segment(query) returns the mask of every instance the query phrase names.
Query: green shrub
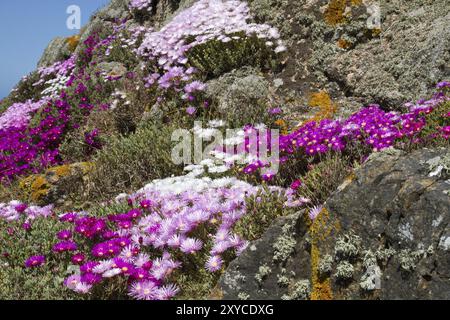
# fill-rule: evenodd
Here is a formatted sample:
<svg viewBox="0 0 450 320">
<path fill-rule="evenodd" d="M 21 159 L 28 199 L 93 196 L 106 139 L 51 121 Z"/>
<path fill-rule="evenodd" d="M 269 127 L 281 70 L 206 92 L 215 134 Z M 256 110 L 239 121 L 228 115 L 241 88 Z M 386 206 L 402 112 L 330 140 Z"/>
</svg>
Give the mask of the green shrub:
<svg viewBox="0 0 450 320">
<path fill-rule="evenodd" d="M 303 184 L 297 191 L 300 196 L 310 199 L 312 201 L 312 205 L 320 205 L 324 203 L 338 187 L 342 184 L 345 179 L 351 175 L 354 165 L 349 157 L 339 153 L 338 153 L 327 156 L 320 162 L 316 164 L 310 165 L 310 169 L 300 178 Z"/>
<path fill-rule="evenodd" d="M 242 219 L 238 221 L 234 229 L 235 232 L 245 239 L 252 240 L 259 239 L 276 218 L 294 213 L 296 209 L 285 207 L 286 198 L 276 193 L 262 192 L 254 196 L 248 197 L 246 201 L 247 213 Z"/>
<path fill-rule="evenodd" d="M 67 272 L 67 264 L 62 261 L 48 254 L 55 243 L 55 233 L 61 230 L 64 226 L 57 219 L 37 219 L 32 225 L 32 229 L 28 232 L 23 229 L 19 222 L 7 223 L 0 221 L 0 246 L 1 250 L 0 263 L 0 299 L 22 299 L 26 300 L 43 299 L 71 299 L 76 298 L 75 294 L 64 287 L 63 282 Z M 47 261 L 43 266 L 33 269 L 28 269 L 24 267 L 25 261 L 31 256 L 40 254 L 45 255 Z"/>
<path fill-rule="evenodd" d="M 191 65 L 198 69 L 209 78 L 213 78 L 235 69 L 245 66 L 249 66 L 260 67 L 266 69 L 274 69 L 276 66 L 276 56 L 272 49 L 266 46 L 266 39 L 260 39 L 256 36 L 247 37 L 243 31 L 235 34 L 229 35 L 232 40 L 226 43 L 219 40 L 212 40 L 200 45 L 194 47 L 186 54 Z M 190 42 L 188 38 L 187 42 Z"/>
<path fill-rule="evenodd" d="M 180 174 L 183 168 L 174 164 L 171 159 L 172 146 L 174 145 L 171 140 L 172 131 L 176 128 L 166 125 L 147 124 L 132 134 L 127 137 L 117 138 L 113 137 L 106 147 L 99 152 L 95 158 L 96 168 L 89 177 L 92 187 L 91 193 L 96 196 L 112 196 L 124 192 L 140 188 L 146 183 L 154 179 L 163 178 L 176 174 Z"/>
<path fill-rule="evenodd" d="M 41 93 L 44 89 L 42 85 L 34 86 L 33 84 L 39 81 L 40 79 L 39 73 L 35 71 L 30 73 L 27 77 L 19 82 L 15 88 L 13 92 L 12 91 L 8 98 L 10 104 L 23 102 L 28 100 L 32 100 L 36 101 L 41 98 Z M 0 112 L 2 111 L 0 107 Z"/>
</svg>

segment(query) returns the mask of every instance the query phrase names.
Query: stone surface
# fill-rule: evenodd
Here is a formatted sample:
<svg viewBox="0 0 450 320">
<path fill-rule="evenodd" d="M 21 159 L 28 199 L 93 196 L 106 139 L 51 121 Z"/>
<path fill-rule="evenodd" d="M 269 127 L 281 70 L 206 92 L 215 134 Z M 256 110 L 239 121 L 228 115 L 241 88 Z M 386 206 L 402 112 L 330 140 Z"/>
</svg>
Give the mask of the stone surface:
<svg viewBox="0 0 450 320">
<path fill-rule="evenodd" d="M 45 50 L 41 58 L 38 63 L 38 67 L 44 67 L 49 66 L 58 61 L 63 60 L 69 57 L 71 53 L 69 47 L 69 45 L 65 38 L 61 37 L 57 37 L 51 41 Z"/>
<path fill-rule="evenodd" d="M 312 291 L 319 288 L 311 274 L 321 271 L 320 281 L 327 280 L 334 299 L 450 299 L 450 198 L 448 194 L 450 187 L 450 171 L 442 169 L 439 175 L 429 175 L 438 167 L 446 168 L 450 158 L 450 149 L 421 149 L 408 154 L 392 149 L 372 155 L 367 162 L 331 196 L 322 212 L 311 227 L 307 222 L 304 215 L 279 219 L 260 239 L 250 244 L 249 248 L 231 264 L 221 279 L 219 286 L 225 299 L 236 299 L 244 293 L 251 299 L 271 299 L 290 298 L 295 284 L 307 280 L 311 281 Z M 295 248 L 286 260 L 281 262 L 274 261 L 274 246 L 281 238 L 290 236 L 295 239 Z M 261 270 L 272 270 L 259 283 L 256 279 Z M 293 224 L 291 232 L 283 235 L 283 226 Z M 312 244 L 318 254 L 318 258 L 313 255 Z M 284 287 L 279 281 L 286 275 Z"/>
<path fill-rule="evenodd" d="M 262 108 L 262 101 L 267 101 L 269 90 L 269 83 L 260 72 L 255 69 L 246 67 L 238 70 L 235 70 L 207 83 L 207 97 L 215 102 L 219 111 L 225 119 L 233 120 L 236 117 L 242 118 L 255 117 L 256 120 L 258 116 L 267 111 Z"/>
<path fill-rule="evenodd" d="M 448 31 L 450 27 L 450 7 L 446 1 L 421 1 L 410 1 L 404 2 L 392 0 L 393 4 L 386 4 L 382 7 L 383 13 L 387 12 L 383 22 L 383 29 L 382 37 L 360 45 L 350 51 L 337 53 L 331 65 L 330 75 L 349 91 L 351 95 L 363 97 L 369 101 L 376 102 L 394 108 L 403 102 L 428 95 L 435 84 L 450 77 L 450 35 Z M 396 3 L 398 6 L 396 11 L 392 11 Z"/>
</svg>

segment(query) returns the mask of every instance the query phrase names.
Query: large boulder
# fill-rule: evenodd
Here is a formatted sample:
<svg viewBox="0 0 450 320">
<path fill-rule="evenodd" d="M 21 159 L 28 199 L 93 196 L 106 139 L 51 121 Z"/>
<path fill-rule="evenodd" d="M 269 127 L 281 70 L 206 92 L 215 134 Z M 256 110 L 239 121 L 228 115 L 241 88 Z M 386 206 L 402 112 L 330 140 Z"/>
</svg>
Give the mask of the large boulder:
<svg viewBox="0 0 450 320">
<path fill-rule="evenodd" d="M 344 183 L 326 203 L 320 214 L 312 224 L 301 212 L 297 216 L 281 218 L 267 231 L 261 239 L 252 243 L 242 255 L 233 261 L 221 279 L 218 286 L 224 299 L 307 299 L 450 299 L 450 149 L 423 149 L 408 154 L 391 149 L 374 155 Z"/>
</svg>

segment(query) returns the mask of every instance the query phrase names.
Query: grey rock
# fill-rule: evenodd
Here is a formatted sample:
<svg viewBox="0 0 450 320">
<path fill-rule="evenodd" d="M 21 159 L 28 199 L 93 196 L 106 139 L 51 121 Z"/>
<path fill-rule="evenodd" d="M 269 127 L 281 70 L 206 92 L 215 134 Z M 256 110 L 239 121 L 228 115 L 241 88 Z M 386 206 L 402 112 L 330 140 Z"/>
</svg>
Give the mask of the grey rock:
<svg viewBox="0 0 450 320">
<path fill-rule="evenodd" d="M 57 37 L 51 41 L 45 50 L 43 54 L 38 63 L 38 68 L 50 66 L 56 62 L 66 59 L 70 56 L 71 52 L 70 51 L 69 46 L 65 38 L 61 37 Z"/>
<path fill-rule="evenodd" d="M 128 71 L 127 69 L 122 63 L 118 62 L 103 62 L 99 64 L 99 66 L 100 70 L 107 76 L 116 77 L 120 77 L 124 76 L 127 72 Z"/>
<path fill-rule="evenodd" d="M 316 243 L 320 255 L 319 261 L 326 261 L 326 268 L 334 298 L 339 299 L 450 299 L 450 197 L 445 193 L 450 187 L 446 176 L 430 176 L 429 160 L 437 158 L 445 159 L 450 152 L 448 148 L 423 149 L 408 153 L 392 149 L 372 155 L 365 164 L 355 171 L 355 178 L 341 187 L 326 201 L 325 206 L 328 212 L 326 226 L 335 226 L 327 236 Z M 312 236 L 302 213 L 297 215 L 278 219 L 260 239 L 251 244 L 245 252 L 231 263 L 219 283 L 224 299 L 235 299 L 241 291 L 248 294 L 250 299 L 285 299 L 291 297 L 290 288 L 296 282 L 311 278 L 311 242 Z M 296 240 L 295 250 L 281 265 L 273 260 L 274 245 L 283 234 L 283 228 L 287 224 L 294 226 L 292 235 Z M 264 264 L 273 271 L 258 282 L 254 279 Z M 288 287 L 275 280 L 281 276 L 282 269 L 289 274 Z M 236 285 L 230 285 L 230 279 L 234 279 Z M 319 263 L 319 269 L 324 267 Z"/>
<path fill-rule="evenodd" d="M 226 272 L 221 278 L 219 282 L 219 287 L 222 291 L 223 299 L 237 299 L 240 294 L 244 293 L 248 295 L 250 299 L 279 299 L 284 295 L 288 295 L 289 290 L 284 281 L 279 281 L 282 276 L 286 277 L 286 281 L 294 283 L 294 279 L 293 274 L 300 273 L 308 275 L 309 263 L 309 259 L 301 259 L 308 256 L 307 251 L 308 244 L 305 240 L 305 235 L 307 230 L 304 223 L 302 223 L 300 218 L 303 212 L 297 214 L 277 219 L 267 231 L 262 238 L 253 242 L 246 251 L 230 264 Z M 285 237 L 283 229 L 286 225 L 291 226 L 296 236 L 299 240 L 296 244 L 292 256 L 287 260 L 282 262 L 274 261 L 273 257 L 275 253 L 274 243 Z M 261 267 L 272 270 L 269 274 L 265 274 L 262 280 L 259 282 L 260 277 Z"/>
<path fill-rule="evenodd" d="M 218 110 L 223 117 L 231 121 L 239 119 L 248 119 L 253 118 L 257 121 L 266 111 L 261 102 L 267 100 L 270 83 L 256 70 L 252 68 L 242 68 L 244 69 L 235 70 L 207 83 L 207 97 L 216 102 Z"/>
</svg>

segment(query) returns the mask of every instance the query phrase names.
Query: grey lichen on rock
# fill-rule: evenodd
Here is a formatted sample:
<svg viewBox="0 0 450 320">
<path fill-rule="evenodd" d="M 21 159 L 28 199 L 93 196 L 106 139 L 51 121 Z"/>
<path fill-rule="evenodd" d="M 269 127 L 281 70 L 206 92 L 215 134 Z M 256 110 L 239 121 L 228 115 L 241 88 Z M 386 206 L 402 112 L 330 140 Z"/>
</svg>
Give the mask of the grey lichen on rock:
<svg viewBox="0 0 450 320">
<path fill-rule="evenodd" d="M 46 67 L 51 65 L 57 62 L 68 58 L 71 54 L 70 47 L 68 43 L 65 38 L 61 37 L 57 37 L 51 41 L 45 50 L 43 54 L 38 63 L 38 67 Z"/>
<path fill-rule="evenodd" d="M 207 97 L 212 100 L 217 108 L 220 115 L 232 122 L 244 119 L 249 121 L 253 118 L 256 122 L 267 114 L 267 110 L 265 106 L 268 97 L 269 83 L 257 69 L 246 67 L 238 70 L 235 70 L 207 83 Z"/>
<path fill-rule="evenodd" d="M 295 237 L 295 233 L 292 225 L 285 225 L 283 227 L 281 236 L 279 237 L 273 245 L 274 250 L 273 261 L 280 263 L 285 262 L 293 252 L 295 248 L 297 242 Z"/>
</svg>

